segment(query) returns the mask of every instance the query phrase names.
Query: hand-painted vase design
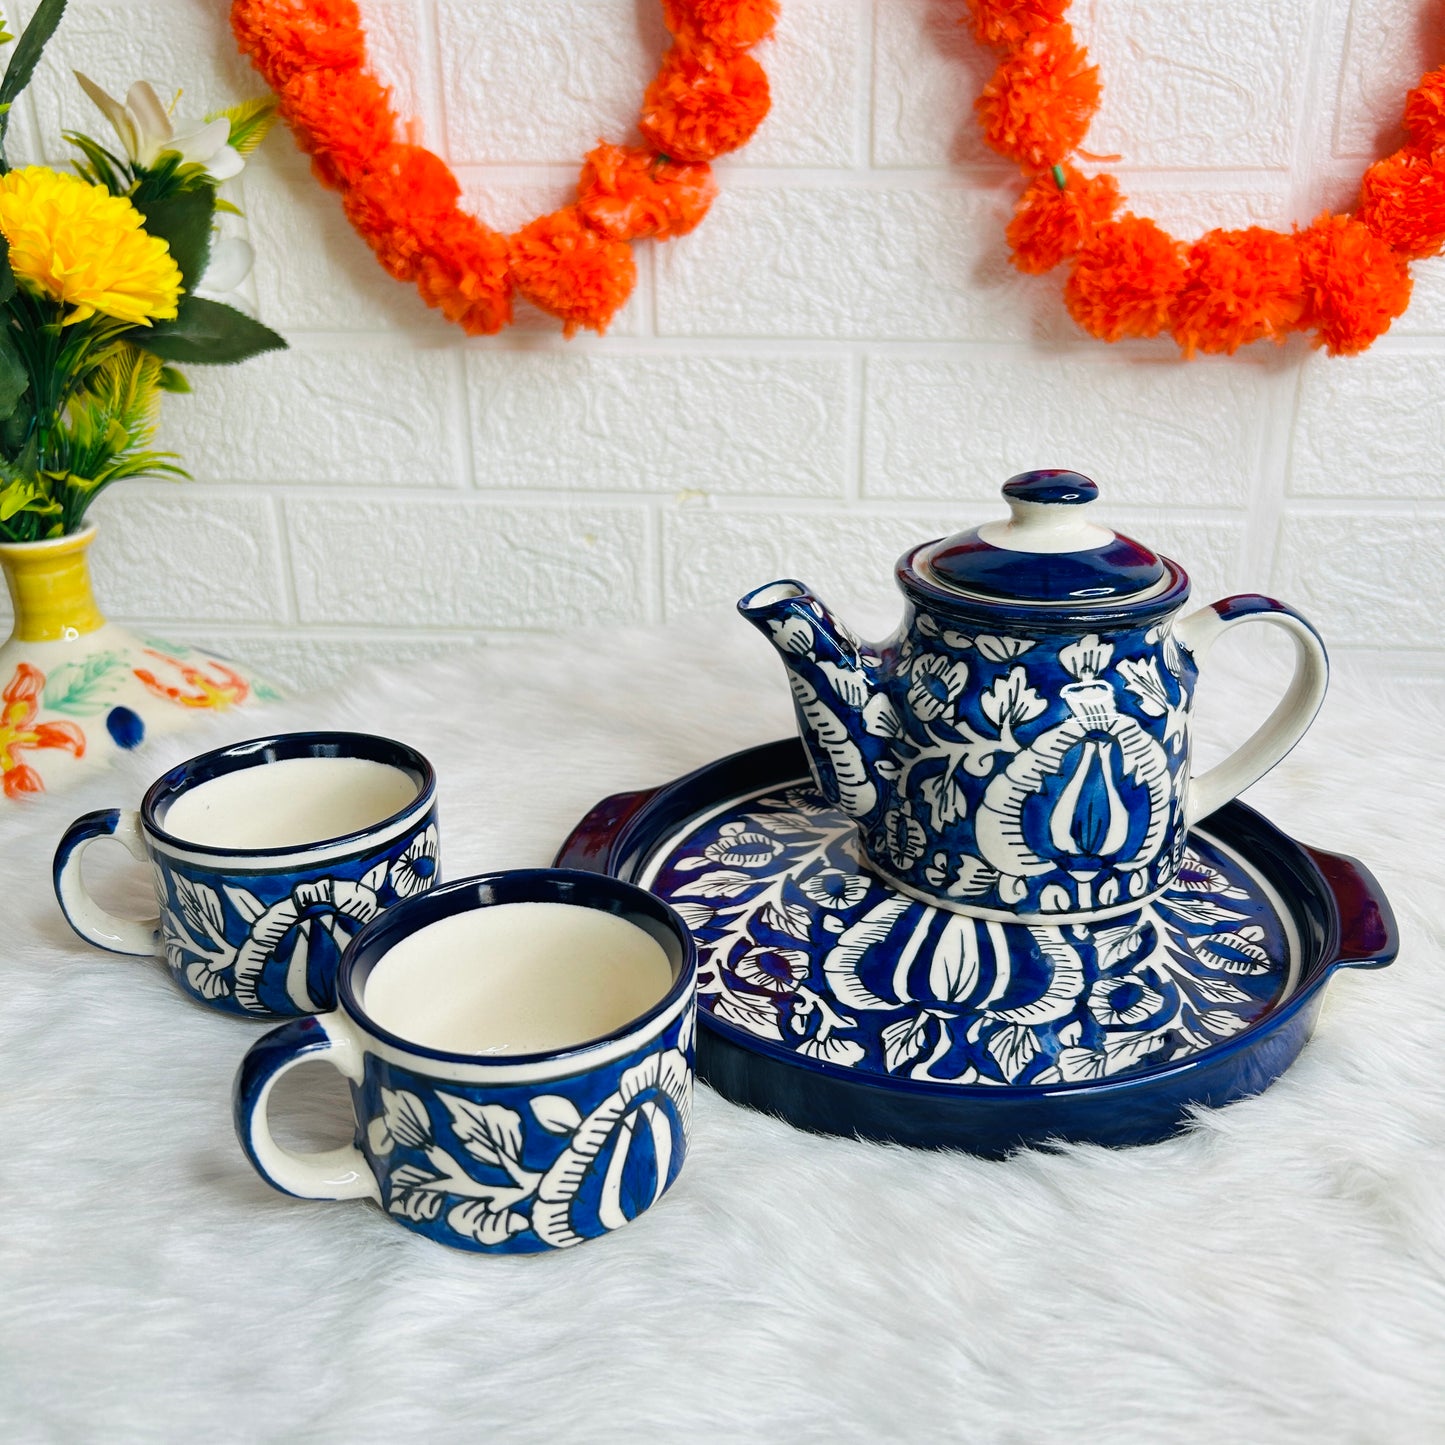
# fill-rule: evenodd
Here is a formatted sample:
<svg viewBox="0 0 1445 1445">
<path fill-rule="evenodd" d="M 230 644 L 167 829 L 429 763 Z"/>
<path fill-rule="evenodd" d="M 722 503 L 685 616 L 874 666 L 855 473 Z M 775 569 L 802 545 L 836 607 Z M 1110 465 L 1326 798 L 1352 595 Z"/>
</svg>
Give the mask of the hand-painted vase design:
<svg viewBox="0 0 1445 1445">
<path fill-rule="evenodd" d="M 803 584 L 785 579 L 749 593 L 738 607 L 772 642 L 785 662 L 813 772 L 825 797 L 857 822 L 870 867 L 905 892 L 959 911 L 1004 921 L 1084 921 L 1127 910 L 1167 888 L 1180 868 L 1188 827 L 1248 786 L 1283 756 L 1309 725 L 1322 699 L 1328 670 L 1324 650 L 1312 627 L 1288 606 L 1252 594 L 1232 597 L 1178 620 L 1190 583 L 1179 565 L 1082 518 L 1095 484 L 1071 472 L 1024 473 L 1004 486 L 1013 518 L 910 550 L 896 569 L 907 604 L 902 626 L 887 643 L 862 645 Z M 1190 713 L 1199 660 L 1220 632 L 1252 618 L 1284 627 L 1296 645 L 1296 670 L 1283 701 L 1262 728 L 1224 763 L 1193 780 L 1188 773 Z"/>
<path fill-rule="evenodd" d="M 65 787 L 91 770 L 141 746 L 151 736 L 174 731 L 212 713 L 280 696 L 272 687 L 231 663 L 184 645 L 140 638 L 104 618 L 92 593 L 87 554 L 96 532 L 92 526 L 78 533 L 37 542 L 0 543 L 0 559 L 15 615 L 12 635 L 0 647 L 0 795 L 9 800 Z"/>
</svg>

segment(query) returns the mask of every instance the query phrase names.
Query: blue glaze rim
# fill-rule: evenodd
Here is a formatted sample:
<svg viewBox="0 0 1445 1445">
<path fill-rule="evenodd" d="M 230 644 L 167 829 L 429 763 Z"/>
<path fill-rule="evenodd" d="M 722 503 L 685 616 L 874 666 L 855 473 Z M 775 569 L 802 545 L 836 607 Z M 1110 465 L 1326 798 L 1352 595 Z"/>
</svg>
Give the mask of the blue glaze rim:
<svg viewBox="0 0 1445 1445">
<path fill-rule="evenodd" d="M 1160 1086 L 1248 1053 L 1262 1045 L 1308 1006 L 1338 967 L 1379 968 L 1392 962 L 1399 950 L 1398 928 L 1391 908 L 1375 877 L 1356 859 L 1308 847 L 1288 837 L 1256 811 L 1236 799 L 1198 824 L 1241 853 L 1279 892 L 1298 926 L 1303 957 L 1297 990 L 1241 1032 L 1187 1058 L 1139 1070 L 1121 1078 L 1038 1085 L 963 1085 L 890 1076 L 886 1084 L 820 1058 L 801 1061 L 797 1053 L 715 1021 L 706 1009 L 698 1010 L 701 1031 L 733 1049 L 761 1056 L 795 1077 L 817 1075 L 854 1090 L 971 1104 L 1006 1101 L 1014 1103 L 1083 1096 L 1093 1099 Z M 585 817 L 559 851 L 558 866 L 580 863 L 618 877 L 631 874 L 645 863 L 654 845 L 727 798 L 809 782 L 806 755 L 797 737 L 732 754 L 659 788 L 605 799 Z"/>
<path fill-rule="evenodd" d="M 1081 604 L 1054 601 L 1020 602 L 965 594 L 935 583 L 915 563 L 920 556 L 950 539 L 941 539 L 916 545 L 902 555 L 894 568 L 897 584 L 911 602 L 930 611 L 983 628 L 996 629 L 1006 624 L 1037 633 L 1068 632 L 1093 629 L 1119 629 L 1145 626 L 1177 611 L 1190 596 L 1191 586 L 1188 575 L 1176 561 L 1162 556 L 1164 586 L 1147 594 Z"/>
<path fill-rule="evenodd" d="M 337 1005 L 377 1040 L 414 1057 L 451 1064 L 484 1064 L 489 1070 L 576 1062 L 583 1068 L 590 1053 L 643 1031 L 666 1015 L 695 987 L 696 947 L 690 929 L 670 905 L 627 880 L 591 870 L 555 867 L 496 871 L 454 881 L 393 905 L 359 931 L 347 946 L 337 970 Z M 433 923 L 480 906 L 533 901 L 570 903 L 609 912 L 643 928 L 663 947 L 674 970 L 674 980 L 660 1001 L 615 1029 L 567 1048 L 520 1054 L 457 1053 L 422 1045 L 382 1028 L 366 1011 L 361 1000 L 365 982 L 375 964 L 400 940 Z"/>
<path fill-rule="evenodd" d="M 139 807 L 144 830 L 160 843 L 175 851 L 212 858 L 298 858 L 318 849 L 354 845 L 364 847 L 380 833 L 414 813 L 421 813 L 434 802 L 436 787 L 435 771 L 429 760 L 412 746 L 380 735 L 336 730 L 314 730 L 269 735 L 217 748 L 173 767 L 150 786 Z M 418 793 L 403 807 L 361 830 L 293 845 L 245 848 L 198 843 L 169 833 L 159 819 L 178 796 L 199 785 L 254 766 L 306 757 L 357 758 L 390 766 L 415 777 Z"/>
<path fill-rule="evenodd" d="M 1157 586 L 1164 574 L 1162 560 L 1122 533 L 1098 548 L 1062 553 L 1031 553 L 1012 551 L 990 544 L 975 533 L 947 538 L 935 548 L 924 564 L 933 578 L 973 600 L 1011 602 L 1032 606 L 1116 606 Z"/>
</svg>

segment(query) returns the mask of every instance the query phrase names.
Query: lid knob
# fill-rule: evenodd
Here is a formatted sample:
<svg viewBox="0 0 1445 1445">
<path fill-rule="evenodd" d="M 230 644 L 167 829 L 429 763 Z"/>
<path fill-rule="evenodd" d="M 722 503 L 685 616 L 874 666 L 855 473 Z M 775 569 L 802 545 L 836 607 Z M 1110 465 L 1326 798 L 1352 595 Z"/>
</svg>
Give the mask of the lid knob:
<svg viewBox="0 0 1445 1445">
<path fill-rule="evenodd" d="M 1002 494 L 1012 505 L 1015 501 L 1036 504 L 1078 506 L 1087 504 L 1097 499 L 1098 487 L 1092 480 L 1074 471 L 1059 469 L 1038 469 L 1017 474 L 1003 484 Z"/>
<path fill-rule="evenodd" d="M 1076 472 L 1059 469 L 1042 469 L 1017 474 L 1004 484 L 1001 492 L 1010 505 L 1011 518 L 986 524 L 977 533 L 984 542 L 1007 551 L 1053 554 L 1093 550 L 1110 544 L 1116 534 L 1087 520 L 1083 510 L 1098 497 L 1098 487 L 1092 480 Z"/>
</svg>

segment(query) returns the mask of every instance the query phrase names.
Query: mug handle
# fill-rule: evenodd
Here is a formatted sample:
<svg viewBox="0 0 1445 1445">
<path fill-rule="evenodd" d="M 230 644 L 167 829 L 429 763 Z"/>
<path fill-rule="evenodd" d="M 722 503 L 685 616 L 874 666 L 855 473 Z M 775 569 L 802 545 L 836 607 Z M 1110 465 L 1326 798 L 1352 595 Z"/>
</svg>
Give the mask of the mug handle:
<svg viewBox="0 0 1445 1445">
<path fill-rule="evenodd" d="M 1191 826 L 1243 792 L 1284 758 L 1311 724 L 1323 700 L 1328 680 L 1328 655 L 1315 629 L 1303 616 L 1285 604 L 1259 594 L 1240 594 L 1213 603 L 1183 618 L 1174 628 L 1175 639 L 1190 651 L 1198 665 L 1217 639 L 1233 627 L 1249 621 L 1266 621 L 1283 629 L 1295 643 L 1294 673 L 1286 693 L 1264 723 L 1225 760 L 1189 781 L 1186 809 L 1187 823 Z"/>
<path fill-rule="evenodd" d="M 238 1140 L 251 1163 L 264 1180 L 276 1190 L 300 1198 L 318 1200 L 369 1198 L 380 1202 L 380 1188 L 362 1151 L 352 1143 L 327 1151 L 297 1154 L 277 1144 L 269 1127 L 268 1106 L 272 1088 L 281 1077 L 302 1062 L 315 1057 L 323 1058 L 349 1080 L 360 1083 L 362 1072 L 361 1052 L 342 1012 L 336 1011 L 323 1016 L 309 1016 L 291 1020 L 263 1036 L 248 1050 L 236 1075 L 233 1092 L 233 1116 Z"/>
<path fill-rule="evenodd" d="M 94 841 L 114 837 L 139 861 L 147 862 L 147 852 L 138 811 L 111 809 L 90 813 L 75 820 L 64 832 L 54 856 L 52 872 L 54 891 L 67 922 L 80 937 L 101 948 L 120 954 L 155 957 L 160 922 L 159 915 L 143 921 L 119 917 L 102 908 L 90 895 L 83 882 L 81 866 L 84 853 Z"/>
</svg>

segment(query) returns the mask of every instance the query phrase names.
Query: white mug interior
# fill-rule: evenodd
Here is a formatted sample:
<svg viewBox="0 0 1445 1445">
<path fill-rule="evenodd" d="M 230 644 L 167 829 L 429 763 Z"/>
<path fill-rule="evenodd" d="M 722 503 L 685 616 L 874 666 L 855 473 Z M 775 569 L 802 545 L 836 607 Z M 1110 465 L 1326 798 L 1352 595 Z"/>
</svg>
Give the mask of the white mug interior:
<svg viewBox="0 0 1445 1445">
<path fill-rule="evenodd" d="M 637 924 L 604 910 L 556 901 L 518 901 L 454 913 L 403 936 L 373 964 L 360 996 L 365 1013 L 386 1032 L 424 1048 L 474 1056 L 523 1055 L 571 1049 L 602 1038 L 643 1015 L 663 998 L 675 980 L 674 964 L 658 940 Z"/>
<path fill-rule="evenodd" d="M 185 843 L 211 848 L 253 850 L 298 847 L 354 834 L 372 828 L 408 807 L 420 795 L 417 777 L 389 764 L 353 756 L 306 756 L 274 759 L 258 754 L 254 762 L 179 790 L 158 810 L 156 821 L 169 835 Z"/>
</svg>

